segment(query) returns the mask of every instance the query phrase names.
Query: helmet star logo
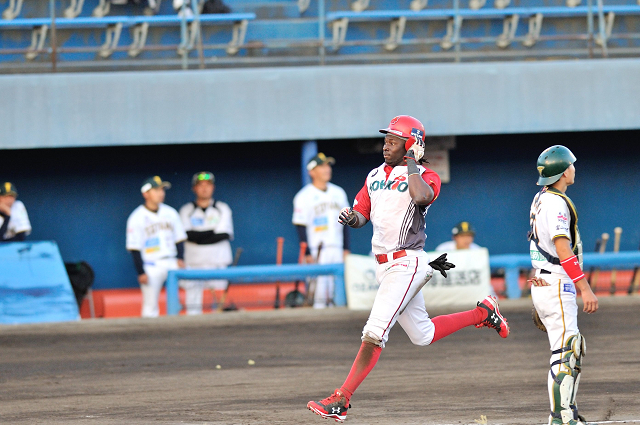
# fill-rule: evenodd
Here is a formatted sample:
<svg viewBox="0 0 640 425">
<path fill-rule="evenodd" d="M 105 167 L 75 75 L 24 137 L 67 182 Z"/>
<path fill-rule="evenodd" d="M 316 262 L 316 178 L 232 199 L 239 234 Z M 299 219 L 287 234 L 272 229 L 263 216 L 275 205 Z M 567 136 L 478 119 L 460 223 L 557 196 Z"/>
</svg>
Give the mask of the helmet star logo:
<svg viewBox="0 0 640 425">
<path fill-rule="evenodd" d="M 538 166 L 537 169 L 540 175 L 541 177 L 542 175 L 542 171 L 543 171 L 545 167 L 543 166 Z"/>
</svg>

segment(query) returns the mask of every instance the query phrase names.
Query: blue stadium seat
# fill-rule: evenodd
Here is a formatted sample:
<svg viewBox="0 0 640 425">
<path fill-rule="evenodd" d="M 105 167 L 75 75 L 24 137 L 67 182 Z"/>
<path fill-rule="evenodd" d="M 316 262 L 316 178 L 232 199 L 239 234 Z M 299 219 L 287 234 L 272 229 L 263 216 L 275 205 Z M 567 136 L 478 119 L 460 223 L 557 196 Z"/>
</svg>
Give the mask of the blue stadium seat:
<svg viewBox="0 0 640 425">
<path fill-rule="evenodd" d="M 530 47 L 534 45 L 540 37 L 543 18 L 588 18 L 590 10 L 587 6 L 570 7 L 560 6 L 557 7 L 516 7 L 500 9 L 493 8 L 471 9 L 432 9 L 416 11 L 410 10 L 377 10 L 356 12 L 350 11 L 341 11 L 331 12 L 326 15 L 326 20 L 332 25 L 333 45 L 335 50 L 348 43 L 346 39 L 349 23 L 389 22 L 389 37 L 385 40 L 377 40 L 373 43 L 383 44 L 385 48 L 390 51 L 394 50 L 403 43 L 403 37 L 407 21 L 447 21 L 446 32 L 439 44 L 445 51 L 461 40 L 461 31 L 464 21 L 477 20 L 503 20 L 503 32 L 493 40 L 500 48 L 507 48 L 515 38 L 518 25 L 520 18 L 529 18 L 529 31 L 522 39 L 523 45 Z M 605 42 L 603 43 L 599 34 L 597 40 L 601 45 L 606 44 L 606 39 L 611 38 L 614 15 L 640 15 L 640 5 L 614 5 L 604 6 L 602 19 L 606 19 Z M 598 10 L 594 7 L 590 12 L 598 18 Z M 362 44 L 362 40 L 355 43 Z"/>
<path fill-rule="evenodd" d="M 56 29 L 66 29 L 105 28 L 104 44 L 95 50 L 101 57 L 106 58 L 112 54 L 118 45 L 122 29 L 126 27 L 132 28 L 133 40 L 128 50 L 129 56 L 136 57 L 145 47 L 148 29 L 151 26 L 180 26 L 183 20 L 179 15 L 142 16 L 107 16 L 100 18 L 91 17 L 61 18 L 55 20 Z M 249 13 L 232 13 L 228 14 L 215 14 L 201 15 L 198 20 L 192 17 L 184 19 L 189 26 L 188 36 L 182 39 L 178 51 L 193 49 L 198 25 L 217 24 L 229 24 L 233 25 L 232 38 L 226 48 L 228 54 L 233 55 L 243 46 L 248 22 L 256 18 L 255 14 Z M 19 18 L 11 20 L 0 20 L 0 30 L 11 29 L 32 29 L 32 42 L 30 47 L 25 51 L 27 59 L 33 60 L 43 50 L 52 22 L 51 18 Z M 59 50 L 64 51 L 62 45 Z"/>
</svg>

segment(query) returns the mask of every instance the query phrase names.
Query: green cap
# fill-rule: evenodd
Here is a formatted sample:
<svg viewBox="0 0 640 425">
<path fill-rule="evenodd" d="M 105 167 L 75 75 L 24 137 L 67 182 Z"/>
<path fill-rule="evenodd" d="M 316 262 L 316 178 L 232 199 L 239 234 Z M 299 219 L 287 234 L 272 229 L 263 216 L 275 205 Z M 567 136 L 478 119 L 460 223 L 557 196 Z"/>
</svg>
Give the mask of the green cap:
<svg viewBox="0 0 640 425">
<path fill-rule="evenodd" d="M 213 173 L 208 171 L 202 171 L 193 175 L 192 180 L 192 186 L 195 186 L 198 182 L 203 181 L 210 181 L 211 183 L 215 183 L 215 177 Z"/>
<path fill-rule="evenodd" d="M 452 235 L 461 235 L 468 234 L 476 236 L 475 235 L 475 231 L 474 229 L 469 222 L 464 221 L 459 223 L 452 229 Z"/>
<path fill-rule="evenodd" d="M 332 157 L 327 157 L 324 153 L 320 152 L 315 156 L 308 162 L 306 167 L 308 171 L 310 171 L 316 167 L 323 164 L 327 163 L 331 164 L 335 164 L 335 159 Z"/>
<path fill-rule="evenodd" d="M 154 188 L 160 187 L 164 187 L 168 189 L 171 188 L 171 184 L 169 182 L 163 181 L 162 180 L 159 176 L 154 176 L 146 179 L 143 183 L 141 189 L 141 193 L 145 193 L 151 189 Z"/>
<path fill-rule="evenodd" d="M 10 182 L 4 182 L 0 188 L 0 196 L 11 195 L 15 197 L 19 196 L 18 195 L 16 187 Z"/>
<path fill-rule="evenodd" d="M 544 150 L 540 155 L 537 162 L 537 169 L 540 176 L 536 185 L 545 186 L 550 185 L 558 181 L 566 169 L 567 170 L 576 160 L 576 158 L 570 150 L 564 146 L 560 145 L 554 145 Z"/>
</svg>

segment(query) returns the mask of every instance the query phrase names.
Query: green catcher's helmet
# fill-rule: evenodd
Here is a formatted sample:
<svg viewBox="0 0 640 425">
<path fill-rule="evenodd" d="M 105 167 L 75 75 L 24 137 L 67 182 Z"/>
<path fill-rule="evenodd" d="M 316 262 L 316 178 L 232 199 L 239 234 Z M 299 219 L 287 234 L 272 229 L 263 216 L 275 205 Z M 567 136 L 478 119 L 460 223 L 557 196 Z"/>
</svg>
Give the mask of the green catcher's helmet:
<svg viewBox="0 0 640 425">
<path fill-rule="evenodd" d="M 576 158 L 570 150 L 564 146 L 560 145 L 554 145 L 544 150 L 540 155 L 537 161 L 537 169 L 540 176 L 536 185 L 545 186 L 550 185 L 558 181 L 566 169 L 577 160 Z"/>
</svg>

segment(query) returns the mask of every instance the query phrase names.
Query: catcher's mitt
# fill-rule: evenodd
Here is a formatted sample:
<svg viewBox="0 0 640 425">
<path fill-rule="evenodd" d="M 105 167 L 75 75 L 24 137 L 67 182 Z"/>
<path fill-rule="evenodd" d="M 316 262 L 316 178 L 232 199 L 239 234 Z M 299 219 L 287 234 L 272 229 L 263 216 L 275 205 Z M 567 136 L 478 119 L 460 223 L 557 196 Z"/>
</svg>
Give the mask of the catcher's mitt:
<svg viewBox="0 0 640 425">
<path fill-rule="evenodd" d="M 546 327 L 545 326 L 542 322 L 534 306 L 532 309 L 532 318 L 533 322 L 537 328 L 546 333 L 547 331 Z"/>
</svg>

